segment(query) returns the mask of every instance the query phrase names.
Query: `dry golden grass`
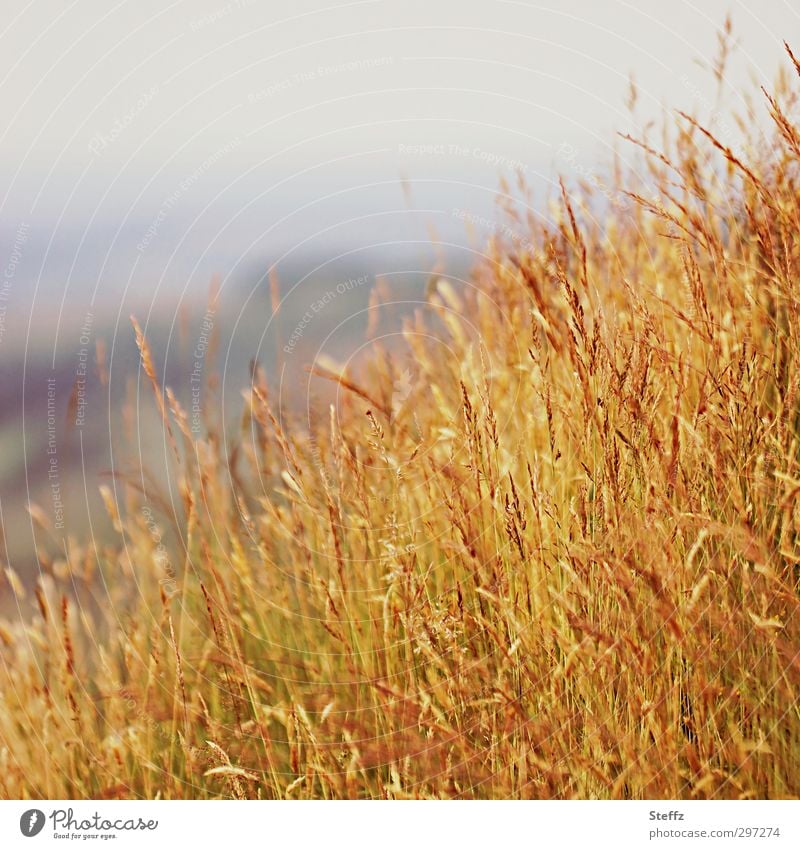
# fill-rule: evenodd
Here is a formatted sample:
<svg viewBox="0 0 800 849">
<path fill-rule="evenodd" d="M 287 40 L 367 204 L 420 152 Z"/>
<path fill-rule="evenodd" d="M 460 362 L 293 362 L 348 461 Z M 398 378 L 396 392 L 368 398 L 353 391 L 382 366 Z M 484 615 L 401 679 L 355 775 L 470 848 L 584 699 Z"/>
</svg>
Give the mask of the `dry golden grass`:
<svg viewBox="0 0 800 849">
<path fill-rule="evenodd" d="M 771 798 L 800 796 L 800 320 L 800 133 L 790 117 L 797 108 L 795 63 L 767 101 L 774 128 L 735 153 L 691 117 L 678 115 L 661 152 L 638 140 L 646 180 L 619 172 L 612 205 L 599 221 L 590 214 L 594 185 L 563 193 L 553 225 L 534 218 L 510 223 L 535 249 L 497 241 L 467 287 L 441 281 L 430 287 L 427 309 L 406 322 L 407 361 L 375 344 L 368 364 L 336 377 L 341 403 L 307 430 L 273 399 L 264 374 L 255 368 L 237 441 L 227 444 L 215 429 L 195 439 L 174 394 L 160 389 L 150 354 L 137 326 L 145 373 L 154 386 L 181 502 L 173 505 L 132 485 L 104 492 L 120 540 L 117 546 L 72 545 L 68 557 L 49 562 L 32 600 L 11 577 L 27 619 L 0 627 L 0 794 L 4 797 L 210 797 Z M 392 404 L 392 389 L 408 367 L 416 377 L 399 412 Z"/>
</svg>

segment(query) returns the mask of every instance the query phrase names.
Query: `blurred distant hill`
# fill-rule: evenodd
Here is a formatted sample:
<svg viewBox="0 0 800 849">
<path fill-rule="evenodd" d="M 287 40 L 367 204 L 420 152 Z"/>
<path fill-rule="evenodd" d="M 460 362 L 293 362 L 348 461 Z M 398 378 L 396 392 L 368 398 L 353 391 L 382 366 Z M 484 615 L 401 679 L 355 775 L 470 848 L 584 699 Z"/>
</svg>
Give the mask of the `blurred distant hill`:
<svg viewBox="0 0 800 849">
<path fill-rule="evenodd" d="M 98 490 L 102 482 L 113 487 L 114 475 L 134 476 L 166 489 L 163 431 L 139 356 L 128 314 L 103 308 L 89 314 L 74 309 L 64 316 L 56 334 L 46 320 L 36 321 L 29 333 L 19 321 L 4 340 L 0 362 L 0 503 L 5 534 L 0 554 L 28 584 L 38 572 L 40 555 L 51 558 L 62 553 L 70 538 L 93 539 L 100 547 L 113 532 Z M 309 375 L 305 367 L 319 356 L 343 362 L 351 355 L 369 356 L 366 331 L 391 339 L 423 296 L 429 274 L 422 265 L 387 257 L 384 263 L 330 262 L 319 271 L 295 269 L 295 278 L 284 272 L 250 286 L 233 286 L 219 293 L 215 306 L 199 295 L 190 302 L 134 310 L 150 344 L 161 384 L 171 388 L 189 415 L 197 399 L 203 415 L 221 423 L 227 433 L 236 434 L 252 361 L 257 359 L 281 394 L 280 404 L 300 410 L 332 395 L 331 385 Z M 219 392 L 196 391 L 213 375 Z M 277 296 L 281 308 L 273 316 L 273 299 Z"/>
</svg>

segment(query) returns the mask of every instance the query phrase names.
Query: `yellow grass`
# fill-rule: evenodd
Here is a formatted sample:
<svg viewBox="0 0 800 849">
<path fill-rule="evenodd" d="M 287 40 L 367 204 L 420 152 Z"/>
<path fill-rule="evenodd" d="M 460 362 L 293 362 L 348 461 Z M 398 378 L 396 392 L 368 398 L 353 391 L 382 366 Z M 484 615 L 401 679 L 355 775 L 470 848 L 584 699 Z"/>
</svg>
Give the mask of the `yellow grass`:
<svg viewBox="0 0 800 849">
<path fill-rule="evenodd" d="M 0 793 L 3 797 L 328 798 L 348 797 L 633 798 L 795 797 L 800 794 L 800 319 L 800 136 L 794 122 L 797 63 L 766 101 L 772 128 L 735 152 L 688 116 L 679 115 L 657 154 L 650 140 L 627 141 L 626 154 L 640 156 L 645 179 L 619 170 L 601 221 L 591 216 L 598 185 L 565 189 L 549 224 L 537 216 L 509 223 L 525 240 L 498 240 L 467 286 L 443 279 L 430 285 L 427 309 L 406 322 L 407 356 L 373 346 L 369 361 L 341 376 L 320 368 L 318 380 L 335 380 L 341 403 L 308 428 L 274 400 L 263 372 L 254 371 L 237 440 L 226 443 L 214 429 L 195 439 L 174 395 L 159 386 L 151 355 L 137 325 L 144 369 L 154 388 L 181 500 L 174 505 L 131 484 L 103 493 L 119 534 L 117 545 L 78 545 L 48 566 L 33 597 L 11 576 L 25 618 L 0 626 Z M 391 396 L 399 380 L 409 393 L 398 409 Z"/>
</svg>

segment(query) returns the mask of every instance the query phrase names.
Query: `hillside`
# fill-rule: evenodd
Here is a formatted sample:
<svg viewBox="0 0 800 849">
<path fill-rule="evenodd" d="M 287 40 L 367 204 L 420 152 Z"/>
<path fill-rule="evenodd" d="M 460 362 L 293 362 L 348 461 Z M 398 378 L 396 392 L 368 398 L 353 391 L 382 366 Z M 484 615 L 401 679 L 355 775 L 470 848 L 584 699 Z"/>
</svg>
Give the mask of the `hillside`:
<svg viewBox="0 0 800 849">
<path fill-rule="evenodd" d="M 18 601 L 28 614 L 2 625 L 1 797 L 775 798 L 800 795 L 800 661 L 800 320 L 800 133 L 795 122 L 800 65 L 791 57 L 791 72 L 765 100 L 772 128 L 734 150 L 689 116 L 677 114 L 664 142 L 628 139 L 643 159 L 637 174 L 620 168 L 608 185 L 562 183 L 558 205 L 510 220 L 468 280 L 438 274 L 404 325 L 403 344 L 370 331 L 349 366 L 315 362 L 306 385 L 331 384 L 334 402 L 299 413 L 284 405 L 285 386 L 255 367 L 235 439 L 209 425 L 193 433 L 189 413 L 161 383 L 145 336 L 137 329 L 143 373 L 165 427 L 153 451 L 169 468 L 178 499 L 141 480 L 118 480 L 103 493 L 118 541 L 95 548 L 88 539 L 48 565 L 35 593 Z"/>
</svg>

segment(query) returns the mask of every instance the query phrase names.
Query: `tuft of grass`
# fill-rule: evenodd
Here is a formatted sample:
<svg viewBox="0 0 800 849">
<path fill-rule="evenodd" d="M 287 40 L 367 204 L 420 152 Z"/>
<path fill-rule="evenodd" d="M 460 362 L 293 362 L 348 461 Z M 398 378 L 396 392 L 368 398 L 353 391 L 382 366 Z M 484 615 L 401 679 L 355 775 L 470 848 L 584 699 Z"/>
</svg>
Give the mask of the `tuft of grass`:
<svg viewBox="0 0 800 849">
<path fill-rule="evenodd" d="M 552 222 L 514 220 L 525 241 L 496 240 L 468 287 L 441 279 L 428 287 L 428 314 L 407 320 L 405 360 L 380 348 L 363 368 L 340 374 L 317 363 L 314 373 L 336 384 L 341 403 L 305 426 L 273 400 L 265 374 L 254 364 L 238 436 L 231 445 L 213 426 L 197 437 L 173 392 L 162 389 L 143 332 L 133 325 L 165 431 L 177 499 L 117 481 L 103 496 L 120 539 L 116 545 L 73 544 L 45 568 L 32 599 L 11 570 L 8 581 L 27 617 L 0 625 L 0 796 L 18 798 L 442 798 L 771 798 L 800 796 L 800 243 L 800 133 L 795 122 L 797 81 L 787 79 L 765 100 L 774 128 L 734 151 L 692 116 L 678 114 L 662 151 L 635 139 L 645 178 L 617 171 L 613 202 L 598 214 L 592 185 L 562 191 Z"/>
</svg>

